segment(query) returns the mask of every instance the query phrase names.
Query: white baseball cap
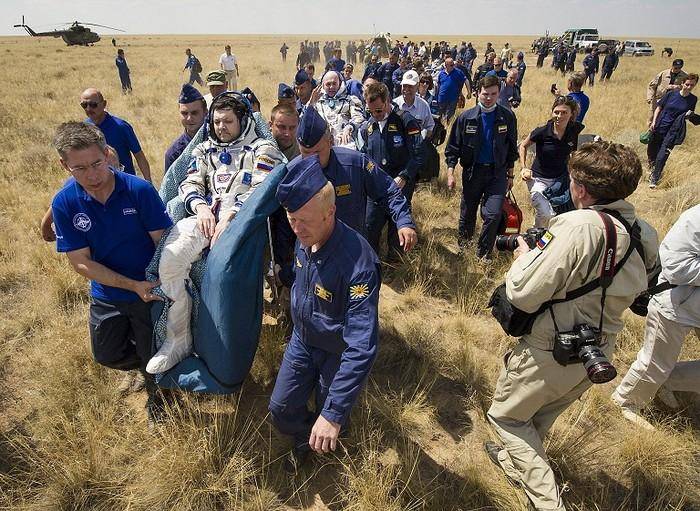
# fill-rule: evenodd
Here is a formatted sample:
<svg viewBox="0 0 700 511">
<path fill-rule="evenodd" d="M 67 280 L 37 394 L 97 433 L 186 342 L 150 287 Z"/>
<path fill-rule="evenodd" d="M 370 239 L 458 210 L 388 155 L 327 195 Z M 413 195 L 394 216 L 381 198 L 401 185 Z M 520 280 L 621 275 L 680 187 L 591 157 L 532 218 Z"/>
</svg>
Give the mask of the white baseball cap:
<svg viewBox="0 0 700 511">
<path fill-rule="evenodd" d="M 414 86 L 418 84 L 419 80 L 419 76 L 417 72 L 413 70 L 410 70 L 403 74 L 403 78 L 400 85 L 410 85 Z"/>
</svg>

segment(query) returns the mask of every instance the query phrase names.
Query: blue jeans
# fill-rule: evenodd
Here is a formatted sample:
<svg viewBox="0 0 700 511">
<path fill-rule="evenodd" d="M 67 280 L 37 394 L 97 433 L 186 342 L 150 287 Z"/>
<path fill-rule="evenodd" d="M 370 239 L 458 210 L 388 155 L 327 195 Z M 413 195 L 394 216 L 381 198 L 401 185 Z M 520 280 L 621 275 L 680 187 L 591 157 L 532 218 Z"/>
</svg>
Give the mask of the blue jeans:
<svg viewBox="0 0 700 511">
<path fill-rule="evenodd" d="M 463 170 L 463 183 L 459 223 L 459 238 L 470 239 L 474 235 L 477 211 L 480 205 L 483 226 L 477 244 L 477 257 L 487 256 L 492 251 L 498 231 L 507 184 L 505 170 L 501 168 L 495 168 L 491 165 L 483 165 L 475 164 L 471 177 Z"/>
<path fill-rule="evenodd" d="M 315 421 L 323 407 L 331 384 L 340 365 L 341 359 L 340 355 L 307 345 L 293 335 L 285 351 L 270 400 L 269 407 L 273 424 L 282 434 L 293 436 L 295 448 L 305 448 L 308 444 L 311 430 Z M 310 411 L 307 406 L 307 402 L 315 390 L 315 411 Z"/>
</svg>

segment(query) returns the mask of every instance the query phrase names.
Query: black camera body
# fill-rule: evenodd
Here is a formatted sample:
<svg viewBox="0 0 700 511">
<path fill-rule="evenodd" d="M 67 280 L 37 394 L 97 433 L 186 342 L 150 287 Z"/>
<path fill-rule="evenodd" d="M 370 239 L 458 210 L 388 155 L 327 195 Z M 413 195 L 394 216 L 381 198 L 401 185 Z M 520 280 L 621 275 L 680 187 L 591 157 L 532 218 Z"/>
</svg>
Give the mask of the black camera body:
<svg viewBox="0 0 700 511">
<path fill-rule="evenodd" d="M 606 383 L 614 379 L 618 375 L 615 368 L 600 349 L 601 338 L 599 329 L 586 324 L 579 324 L 574 326 L 573 330 L 566 332 L 558 332 L 555 338 L 553 353 L 555 361 L 564 366 L 574 363 L 582 363 L 590 380 L 594 383 L 599 384 Z"/>
<path fill-rule="evenodd" d="M 530 249 L 534 249 L 538 242 L 547 231 L 545 228 L 530 228 L 524 233 L 497 236 L 495 242 L 495 248 L 500 251 L 514 251 L 518 246 L 517 238 L 522 237 L 529 247 Z"/>
</svg>

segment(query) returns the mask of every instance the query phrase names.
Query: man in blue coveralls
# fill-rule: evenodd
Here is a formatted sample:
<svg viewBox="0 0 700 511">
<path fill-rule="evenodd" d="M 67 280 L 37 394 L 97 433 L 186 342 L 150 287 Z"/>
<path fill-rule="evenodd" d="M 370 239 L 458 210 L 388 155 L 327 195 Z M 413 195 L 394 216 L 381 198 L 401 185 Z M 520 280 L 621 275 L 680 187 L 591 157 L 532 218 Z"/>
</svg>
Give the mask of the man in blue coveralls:
<svg viewBox="0 0 700 511">
<path fill-rule="evenodd" d="M 294 443 L 289 469 L 295 470 L 311 451 L 325 453 L 335 450 L 341 429 L 346 425 L 353 406 L 366 380 L 376 355 L 378 336 L 378 305 L 380 282 L 380 266 L 376 255 L 363 236 L 336 218 L 336 191 L 325 175 L 317 155 L 305 159 L 288 171 L 278 186 L 277 196 L 298 239 L 294 259 L 295 278 L 292 290 L 292 316 L 294 327 L 276 381 L 269 405 L 272 421 L 280 432 L 293 437 Z M 315 393 L 315 409 L 312 413 L 306 406 L 311 393 Z"/>
<path fill-rule="evenodd" d="M 423 143 L 419 122 L 409 113 L 395 110 L 389 92 L 383 82 L 367 86 L 365 93 L 367 108 L 372 117 L 360 127 L 359 135 L 363 142 L 362 151 L 375 161 L 380 162 L 382 168 L 395 182 L 410 205 L 418 173 L 423 164 Z M 400 257 L 401 250 L 396 228 L 387 211 L 376 202 L 369 200 L 367 204 L 366 221 L 368 240 L 378 255 L 380 248 L 380 239 L 384 225 L 389 221 L 387 262 L 396 262 Z"/>
<path fill-rule="evenodd" d="M 455 186 L 454 169 L 458 161 L 462 167 L 462 197 L 461 201 L 458 240 L 460 248 L 464 248 L 474 233 L 477 213 L 480 203 L 483 226 L 477 244 L 477 257 L 489 259 L 499 226 L 505 194 L 513 185 L 513 167 L 518 158 L 517 127 L 515 116 L 507 109 L 497 104 L 500 87 L 500 79 L 496 76 L 486 76 L 480 80 L 478 88 L 478 105 L 462 113 L 453 124 L 445 151 L 447 167 L 447 184 L 451 191 Z"/>
<path fill-rule="evenodd" d="M 97 362 L 107 367 L 127 371 L 138 368 L 145 376 L 148 398 L 147 409 L 150 420 L 156 420 L 161 409 L 160 397 L 151 376 L 145 374 L 145 367 L 152 353 L 152 326 L 150 310 L 153 301 L 161 299 L 151 291 L 159 282 L 146 281 L 145 272 L 163 233 L 172 223 L 156 190 L 149 182 L 109 167 L 105 138 L 98 128 L 87 123 L 72 122 L 63 124 L 57 129 L 54 144 L 60 156 L 60 164 L 71 176 L 54 198 L 52 204 L 58 252 L 65 253 L 75 271 L 91 281 L 91 298 L 89 320 L 92 353 Z"/>
<path fill-rule="evenodd" d="M 297 138 L 301 154 L 288 164 L 288 171 L 292 172 L 295 167 L 303 164 L 301 160 L 314 155 L 318 155 L 324 174 L 334 187 L 336 196 L 336 216 L 351 228 L 366 236 L 366 219 L 367 199 L 371 199 L 389 214 L 396 225 L 399 239 L 399 246 L 406 252 L 410 251 L 417 242 L 416 228 L 411 215 L 409 203 L 393 179 L 374 162 L 365 155 L 353 149 L 332 146 L 332 140 L 327 123 L 314 108 L 306 108 L 300 122 L 297 132 Z M 281 267 L 279 278 L 286 287 L 291 286 L 291 270 L 289 266 L 291 251 L 290 241 L 295 237 L 289 234 L 289 224 L 285 221 L 275 221 L 275 238 L 282 240 L 275 248 L 275 260 Z"/>
<path fill-rule="evenodd" d="M 166 172 L 172 164 L 182 153 L 204 122 L 207 112 L 206 102 L 200 92 L 190 84 L 183 84 L 178 100 L 181 121 L 184 131 L 170 146 L 166 151 L 164 159 L 164 172 Z"/>
</svg>

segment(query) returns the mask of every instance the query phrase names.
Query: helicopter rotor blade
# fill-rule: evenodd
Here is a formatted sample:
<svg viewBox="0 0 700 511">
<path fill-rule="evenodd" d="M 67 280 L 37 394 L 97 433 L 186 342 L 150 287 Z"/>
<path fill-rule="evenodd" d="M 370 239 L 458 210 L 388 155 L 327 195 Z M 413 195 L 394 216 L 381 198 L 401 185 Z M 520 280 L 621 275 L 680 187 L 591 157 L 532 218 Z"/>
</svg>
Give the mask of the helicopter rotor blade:
<svg viewBox="0 0 700 511">
<path fill-rule="evenodd" d="M 99 27 L 117 31 L 121 32 L 125 32 L 124 30 L 104 25 L 91 23 L 82 22 L 78 22 L 79 24 L 89 26 Z"/>
</svg>

